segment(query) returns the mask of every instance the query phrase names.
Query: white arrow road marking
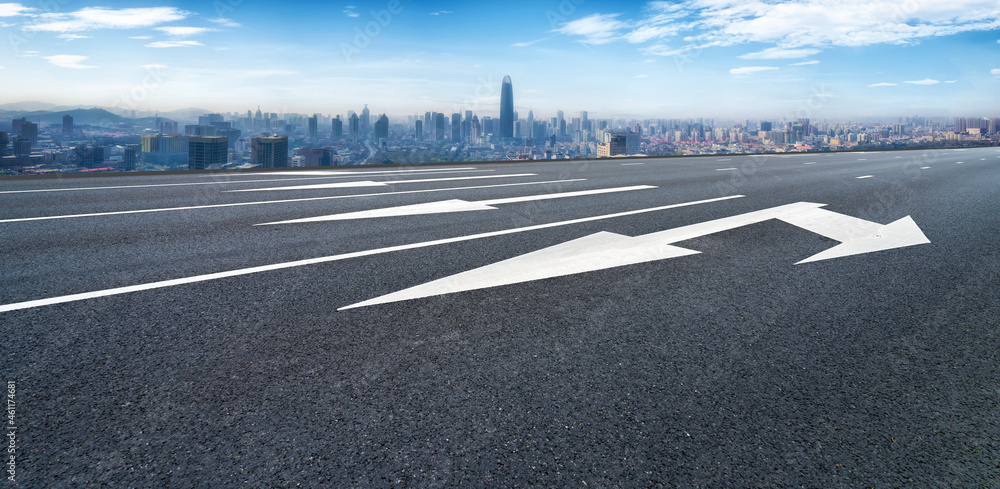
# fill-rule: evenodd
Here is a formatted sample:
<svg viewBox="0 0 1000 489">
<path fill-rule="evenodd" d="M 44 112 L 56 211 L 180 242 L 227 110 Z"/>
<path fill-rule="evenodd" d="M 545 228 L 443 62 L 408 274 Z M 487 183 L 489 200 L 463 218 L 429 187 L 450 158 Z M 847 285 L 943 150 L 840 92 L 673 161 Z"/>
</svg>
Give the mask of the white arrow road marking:
<svg viewBox="0 0 1000 489">
<path fill-rule="evenodd" d="M 471 202 L 457 199 L 361 211 L 259 224 L 264 225 L 287 224 L 372 218 L 420 215 L 459 212 L 489 210 L 496 210 L 495 205 L 581 196 L 655 188 L 655 186 L 641 185 L 635 186 L 534 195 Z"/>
<path fill-rule="evenodd" d="M 798 264 L 926 243 L 930 243 L 909 216 L 887 225 L 883 225 L 821 209 L 825 204 L 800 202 L 634 237 L 602 232 L 413 287 L 340 308 L 341 310 L 525 282 L 666 259 L 700 253 L 671 244 L 772 219 L 777 219 L 836 240 L 841 244 L 797 263 Z"/>
<path fill-rule="evenodd" d="M 459 242 L 518 233 L 641 214 L 676 208 L 740 198 L 744 195 L 733 195 L 723 197 L 636 210 L 517 228 L 395 246 L 322 257 L 233 270 L 189 277 L 75 294 L 2 305 L 0 305 L 0 313 L 4 312 L 117 295 L 187 284 L 202 282 L 257 273 L 343 260 L 353 258 Z"/>
<path fill-rule="evenodd" d="M 248 192 L 265 191 L 288 190 L 302 190 L 344 188 L 365 187 L 386 186 L 398 184 L 440 182 L 479 179 L 506 178 L 533 176 L 537 176 L 537 174 L 529 173 L 521 174 L 493 175 L 462 177 L 456 177 L 425 179 L 402 180 L 386 181 L 382 182 L 368 181 L 339 182 L 334 183 L 292 186 L 248 189 L 227 191 L 230 192 Z"/>
<path fill-rule="evenodd" d="M 48 216 L 21 218 L 16 218 L 0 220 L 0 223 L 7 223 L 46 220 L 119 215 L 203 209 L 287 203 L 339 199 L 346 199 L 366 197 L 375 197 L 395 195 L 440 192 L 505 187 L 539 185 L 584 181 L 587 179 L 570 179 L 564 180 L 514 183 L 430 189 L 342 195 L 249 202 L 243 202 L 220 204 L 210 204 L 195 206 L 116 211 L 68 215 Z"/>
</svg>

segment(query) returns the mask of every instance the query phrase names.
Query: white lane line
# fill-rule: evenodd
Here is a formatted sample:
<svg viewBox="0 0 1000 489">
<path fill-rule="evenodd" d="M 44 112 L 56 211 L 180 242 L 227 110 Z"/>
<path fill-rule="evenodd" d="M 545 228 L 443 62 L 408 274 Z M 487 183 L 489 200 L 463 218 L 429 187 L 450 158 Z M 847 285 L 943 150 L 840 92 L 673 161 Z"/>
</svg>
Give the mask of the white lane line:
<svg viewBox="0 0 1000 489">
<path fill-rule="evenodd" d="M 921 169 L 929 169 L 932 167 L 926 166 L 922 167 L 919 168 Z"/>
<path fill-rule="evenodd" d="M 0 220 L 0 223 L 6 223 L 59 219 L 147 213 L 230 207 L 299 202 L 381 196 L 451 191 L 519 186 L 564 183 L 586 181 L 586 179 L 569 179 L 563 180 L 501 184 L 417 190 L 331 196 L 291 199 L 206 205 L 168 208 L 161 208 L 93 213 L 68 215 L 20 218 Z"/>
<path fill-rule="evenodd" d="M 739 170 L 736 168 L 722 168 L 720 169 L 716 169 L 716 171 L 730 171 Z"/>
<path fill-rule="evenodd" d="M 624 163 L 620 165 L 623 166 L 629 166 L 640 165 L 644 165 L 644 163 L 640 163 L 642 162 L 638 163 Z"/>
<path fill-rule="evenodd" d="M 463 177 L 456 177 L 425 179 L 403 180 L 386 181 L 382 182 L 370 181 L 358 181 L 321 184 L 246 189 L 226 191 L 227 193 L 232 192 L 284 191 L 291 190 L 307 190 L 341 188 L 372 187 L 380 187 L 398 184 L 440 182 L 480 179 L 507 178 L 537 176 L 537 174 L 531 173 L 524 173 L 520 174 L 490 175 Z"/>
<path fill-rule="evenodd" d="M 874 176 L 872 175 L 864 175 L 866 176 L 862 176 L 854 177 L 857 179 L 862 179 L 871 178 Z"/>
<path fill-rule="evenodd" d="M 863 158 L 859 159 L 856 161 L 867 161 L 867 159 Z"/>
<path fill-rule="evenodd" d="M 727 158 L 725 159 L 719 159 L 715 160 L 720 162 L 723 161 L 731 161 L 731 159 Z"/>
<path fill-rule="evenodd" d="M 301 171 L 283 171 L 248 173 L 243 173 L 238 175 L 247 176 L 279 176 L 283 175 L 296 176 L 306 176 L 310 175 L 323 176 L 341 175 L 356 176 L 391 174 L 422 173 L 429 173 L 453 170 L 475 170 L 478 168 L 470 167 L 462 167 L 449 169 L 441 168 L 412 169 L 396 170 L 351 171 L 333 170 Z M 212 175 L 203 175 L 206 176 L 214 176 Z"/>
<path fill-rule="evenodd" d="M 291 224 L 388 217 L 392 217 L 489 210 L 497 210 L 496 205 L 583 196 L 657 188 L 649 185 L 634 186 L 532 195 L 479 201 L 468 201 L 457 199 L 375 209 L 274 222 L 258 224 L 264 225 Z"/>
<path fill-rule="evenodd" d="M 96 298 L 125 294 L 135 292 L 195 283 L 251 274 L 285 269 L 398 251 L 414 249 L 537 230 L 640 214 L 675 208 L 728 200 L 745 197 L 742 194 L 723 197 L 616 213 L 524 227 L 442 239 L 328 256 L 220 272 L 177 279 L 167 280 L 143 284 L 48 298 L 9 304 L 0 305 L 0 313 Z"/>
<path fill-rule="evenodd" d="M 956 162 L 956 164 L 961 164 L 965 163 L 963 162 L 959 161 L 961 162 Z"/>
<path fill-rule="evenodd" d="M 217 185 L 246 183 L 296 181 L 299 180 L 309 180 L 351 178 L 355 178 L 360 175 L 347 174 L 343 175 L 320 177 L 288 178 L 274 179 L 243 180 L 231 181 L 199 182 L 194 182 L 167 184 L 153 184 L 121 186 L 87 187 L 64 188 L 17 190 L 0 191 L 0 194 L 6 194 L 71 191 L 100 190 L 140 188 L 186 186 L 201 185 Z M 458 173 L 481 172 L 492 172 L 496 170 L 481 170 L 468 168 L 470 169 L 442 170 L 435 171 L 435 173 Z"/>
<path fill-rule="evenodd" d="M 802 164 L 806 165 L 809 165 L 816 164 L 816 162 L 806 162 Z"/>
</svg>

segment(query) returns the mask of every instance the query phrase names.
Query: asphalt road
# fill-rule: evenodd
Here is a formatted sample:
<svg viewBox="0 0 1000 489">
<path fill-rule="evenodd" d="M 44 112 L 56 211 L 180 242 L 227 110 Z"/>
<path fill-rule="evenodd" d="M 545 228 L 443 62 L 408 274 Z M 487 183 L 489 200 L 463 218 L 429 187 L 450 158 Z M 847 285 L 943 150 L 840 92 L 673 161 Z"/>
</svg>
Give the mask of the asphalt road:
<svg viewBox="0 0 1000 489">
<path fill-rule="evenodd" d="M 336 168 L 357 173 L 237 173 L 0 180 L 0 309 L 2 374 L 15 388 L 15 472 L 20 487 L 1000 487 L 1000 246 L 1000 148 L 960 150 L 473 164 L 450 166 Z M 797 203 L 825 204 L 824 210 L 885 225 L 909 216 L 930 243 L 797 264 L 839 242 L 780 219 L 767 219 L 671 243 L 693 254 L 504 285 L 342 309 L 414 287 L 603 232 L 635 237 Z M 492 205 L 492 210 L 266 225 L 259 224 L 456 199 L 473 202 L 547 195 Z M 360 181 L 377 182 L 379 186 L 231 191 Z M 517 269 L 528 275 L 566 266 L 559 255 Z M 551 198 L 554 194 L 601 189 L 617 191 Z"/>
</svg>

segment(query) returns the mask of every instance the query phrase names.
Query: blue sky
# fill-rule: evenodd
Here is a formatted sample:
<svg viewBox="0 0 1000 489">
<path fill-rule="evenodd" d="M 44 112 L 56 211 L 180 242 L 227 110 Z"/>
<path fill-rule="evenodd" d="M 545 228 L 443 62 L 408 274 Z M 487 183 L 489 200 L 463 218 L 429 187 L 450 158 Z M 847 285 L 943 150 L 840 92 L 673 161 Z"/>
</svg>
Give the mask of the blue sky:
<svg viewBox="0 0 1000 489">
<path fill-rule="evenodd" d="M 571 117 L 586 109 L 592 117 L 847 118 L 858 116 L 943 115 L 1000 116 L 1000 4 L 994 0 L 690 0 L 671 2 L 597 2 L 590 0 L 471 2 L 354 1 L 341 3 L 270 2 L 227 0 L 130 2 L 79 0 L 0 3 L 0 90 L 3 102 L 38 101 L 161 110 L 195 107 L 216 111 L 242 111 L 259 106 L 265 111 L 337 114 L 364 107 L 397 116 L 434 111 L 472 110 L 483 115 L 497 115 L 502 76 L 513 77 L 516 110 L 548 118 L 561 108 Z"/>
</svg>

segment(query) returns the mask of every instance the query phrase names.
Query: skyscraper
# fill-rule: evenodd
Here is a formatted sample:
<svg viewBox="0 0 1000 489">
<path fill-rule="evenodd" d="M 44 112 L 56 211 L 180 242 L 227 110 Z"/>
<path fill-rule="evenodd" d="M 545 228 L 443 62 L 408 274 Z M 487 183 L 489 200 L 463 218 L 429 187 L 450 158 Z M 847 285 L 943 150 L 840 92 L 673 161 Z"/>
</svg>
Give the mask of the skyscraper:
<svg viewBox="0 0 1000 489">
<path fill-rule="evenodd" d="M 332 121 L 332 138 L 336 140 L 343 138 L 343 121 L 340 115 L 337 115 Z"/>
<path fill-rule="evenodd" d="M 435 137 L 436 140 L 444 140 L 445 121 L 444 113 L 436 113 L 435 111 L 434 115 Z"/>
<path fill-rule="evenodd" d="M 457 142 L 461 140 L 461 113 L 453 113 L 451 117 L 451 139 L 453 142 Z"/>
<path fill-rule="evenodd" d="M 135 171 L 139 158 L 139 145 L 135 144 L 130 144 L 123 147 L 122 158 L 122 164 L 119 170 L 126 171 Z"/>
<path fill-rule="evenodd" d="M 228 162 L 228 138 L 223 136 L 189 136 L 188 166 L 190 170 L 201 170 L 208 169 L 215 165 L 220 167 Z"/>
<path fill-rule="evenodd" d="M 314 140 L 318 138 L 318 115 L 315 114 L 307 119 L 308 131 L 308 138 Z"/>
<path fill-rule="evenodd" d="M 356 113 L 351 112 L 348 122 L 349 128 L 349 138 L 352 143 L 357 143 L 360 135 L 360 127 L 359 118 Z"/>
<path fill-rule="evenodd" d="M 74 126 L 74 118 L 70 115 L 67 114 L 63 116 L 62 128 L 62 132 L 63 136 L 70 136 L 73 134 Z"/>
<path fill-rule="evenodd" d="M 500 137 L 505 138 L 510 138 L 514 137 L 514 110 L 512 84 L 511 78 L 508 74 L 502 81 L 501 93 L 500 116 Z"/>
<path fill-rule="evenodd" d="M 423 121 L 419 119 L 418 118 L 415 122 L 415 139 L 419 139 L 418 140 L 423 138 Z"/>
<path fill-rule="evenodd" d="M 371 129 L 370 122 L 370 111 L 368 108 L 367 103 L 362 111 L 360 119 L 360 125 L 361 133 L 360 133 L 363 137 L 368 135 Z"/>
<path fill-rule="evenodd" d="M 375 124 L 375 138 L 377 143 L 381 144 L 388 139 L 389 135 L 389 122 L 387 116 L 383 113 L 377 120 Z"/>
<path fill-rule="evenodd" d="M 265 168 L 288 167 L 288 138 L 283 136 L 281 137 L 273 136 L 275 137 L 256 137 L 252 138 L 251 151 L 251 163 Z"/>
</svg>

